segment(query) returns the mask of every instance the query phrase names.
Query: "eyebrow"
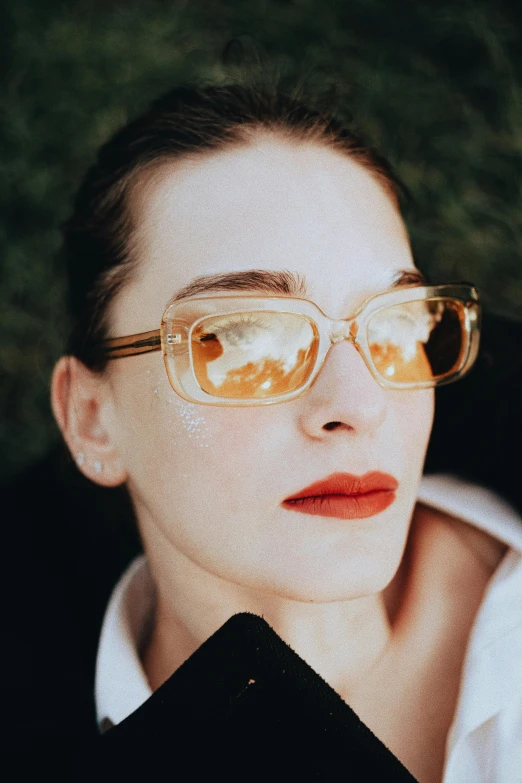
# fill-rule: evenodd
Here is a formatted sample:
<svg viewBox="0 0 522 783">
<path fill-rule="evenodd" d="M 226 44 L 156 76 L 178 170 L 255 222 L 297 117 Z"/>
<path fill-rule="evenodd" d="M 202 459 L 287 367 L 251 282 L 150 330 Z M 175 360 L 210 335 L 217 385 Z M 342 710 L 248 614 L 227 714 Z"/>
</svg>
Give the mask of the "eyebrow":
<svg viewBox="0 0 522 783">
<path fill-rule="evenodd" d="M 166 306 L 182 299 L 210 292 L 229 291 L 252 291 L 298 297 L 307 296 L 307 286 L 304 276 L 285 270 L 248 270 L 242 271 L 198 276 L 175 293 Z M 390 287 L 395 289 L 412 285 L 427 285 L 427 279 L 419 270 L 397 270 L 392 280 Z"/>
<path fill-rule="evenodd" d="M 279 294 L 291 296 L 304 296 L 307 291 L 305 279 L 301 275 L 285 270 L 280 271 L 260 270 L 249 270 L 243 271 L 199 276 L 175 293 L 168 305 L 183 298 L 194 296 L 204 293 L 222 291 L 255 291 L 265 293 Z"/>
</svg>

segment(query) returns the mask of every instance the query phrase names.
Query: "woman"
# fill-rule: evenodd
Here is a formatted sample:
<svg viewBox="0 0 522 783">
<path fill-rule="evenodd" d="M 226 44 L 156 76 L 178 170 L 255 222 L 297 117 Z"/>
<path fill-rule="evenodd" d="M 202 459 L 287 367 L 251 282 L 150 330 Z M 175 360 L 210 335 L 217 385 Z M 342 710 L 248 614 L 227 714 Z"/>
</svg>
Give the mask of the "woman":
<svg viewBox="0 0 522 783">
<path fill-rule="evenodd" d="M 399 208 L 399 188 L 385 163 L 335 122 L 282 97 L 233 87 L 172 91 L 105 146 L 78 195 L 75 213 L 64 230 L 71 277 L 74 327 L 69 354 L 57 363 L 52 382 L 52 408 L 70 451 L 83 474 L 102 487 L 128 487 L 146 557 L 134 563 L 116 589 L 108 608 L 97 655 L 97 715 L 111 735 L 233 616 L 247 612 L 262 618 L 341 698 L 418 781 L 514 780 L 522 709 L 512 658 L 520 641 L 520 610 L 512 607 L 511 626 L 496 629 L 503 640 L 505 694 L 484 714 L 487 667 L 481 652 L 492 626 L 483 619 L 509 605 L 521 580 L 522 535 L 513 510 L 483 490 L 447 480 L 421 480 L 434 411 L 434 386 L 459 378 L 471 368 L 477 348 L 479 308 L 472 285 L 430 287 L 415 266 Z M 121 633 L 128 619 L 130 636 Z"/>
</svg>

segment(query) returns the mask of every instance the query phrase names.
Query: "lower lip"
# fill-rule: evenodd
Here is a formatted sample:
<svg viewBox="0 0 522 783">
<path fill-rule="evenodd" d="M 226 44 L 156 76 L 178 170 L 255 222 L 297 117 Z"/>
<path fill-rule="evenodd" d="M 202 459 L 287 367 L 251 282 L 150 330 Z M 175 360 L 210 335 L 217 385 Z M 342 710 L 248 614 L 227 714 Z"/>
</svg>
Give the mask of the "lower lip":
<svg viewBox="0 0 522 783">
<path fill-rule="evenodd" d="M 388 490 L 377 490 L 357 495 L 324 495 L 302 498 L 284 502 L 283 506 L 288 509 L 306 514 L 343 519 L 365 518 L 373 516 L 383 511 L 395 501 L 395 492 Z"/>
</svg>

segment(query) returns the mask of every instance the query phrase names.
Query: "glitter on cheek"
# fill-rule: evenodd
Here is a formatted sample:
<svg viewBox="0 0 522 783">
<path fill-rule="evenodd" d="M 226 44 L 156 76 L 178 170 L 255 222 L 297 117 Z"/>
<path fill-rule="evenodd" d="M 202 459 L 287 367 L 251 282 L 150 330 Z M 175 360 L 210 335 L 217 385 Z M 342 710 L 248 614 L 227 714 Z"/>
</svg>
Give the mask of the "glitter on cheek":
<svg viewBox="0 0 522 783">
<path fill-rule="evenodd" d="M 176 414 L 176 419 L 190 439 L 197 440 L 199 446 L 209 448 L 210 431 L 205 418 L 201 412 L 201 406 L 186 402 L 169 390 L 167 396 L 160 392 L 160 385 L 155 385 L 152 390 L 155 398 L 160 401 L 174 406 Z M 168 420 L 169 425 L 173 423 L 173 419 L 169 417 Z M 150 370 L 146 370 L 146 374 L 150 377 Z"/>
<path fill-rule="evenodd" d="M 201 447 L 209 447 L 208 439 L 210 438 L 210 432 L 205 418 L 201 413 L 201 407 L 192 403 L 188 403 L 176 397 L 169 396 L 168 402 L 174 406 L 183 429 L 187 434 L 189 438 L 198 440 Z"/>
</svg>

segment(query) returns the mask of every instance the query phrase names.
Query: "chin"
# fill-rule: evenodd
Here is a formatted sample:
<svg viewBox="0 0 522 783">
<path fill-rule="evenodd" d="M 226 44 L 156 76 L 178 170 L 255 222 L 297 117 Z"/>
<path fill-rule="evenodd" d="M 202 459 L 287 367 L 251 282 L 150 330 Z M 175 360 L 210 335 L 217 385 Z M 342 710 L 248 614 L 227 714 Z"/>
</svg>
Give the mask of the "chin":
<svg viewBox="0 0 522 783">
<path fill-rule="evenodd" d="M 383 558 L 373 555 L 366 558 L 355 559 L 347 558 L 341 563 L 313 563 L 306 569 L 299 568 L 296 563 L 282 565 L 279 573 L 272 573 L 272 579 L 264 581 L 262 590 L 276 595 L 281 598 L 307 603 L 328 603 L 345 601 L 377 594 L 385 589 L 397 571 L 400 560 L 400 554 L 392 560 L 387 553 Z"/>
</svg>

